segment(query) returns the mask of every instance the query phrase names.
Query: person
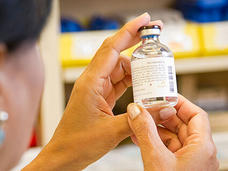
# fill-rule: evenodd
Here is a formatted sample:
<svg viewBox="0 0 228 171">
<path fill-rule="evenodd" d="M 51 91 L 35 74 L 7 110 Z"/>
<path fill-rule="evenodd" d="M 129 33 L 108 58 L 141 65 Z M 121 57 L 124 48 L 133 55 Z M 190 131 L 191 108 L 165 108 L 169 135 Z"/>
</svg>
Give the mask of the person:
<svg viewBox="0 0 228 171">
<path fill-rule="evenodd" d="M 117 100 L 131 84 L 130 62 L 128 58 L 121 56 L 120 52 L 136 44 L 140 39 L 137 31 L 141 26 L 158 24 L 162 27 L 161 21 L 150 22 L 150 16 L 146 13 L 124 25 L 115 35 L 106 39 L 86 69 L 76 82 L 73 89 L 72 94 L 59 124 L 51 140 L 34 160 L 22 170 L 82 170 L 118 145 L 126 137 L 131 136 L 133 141 L 140 147 L 145 170 L 218 170 L 218 164 L 216 156 L 216 149 L 210 134 L 210 128 L 206 112 L 179 95 L 179 101 L 176 107 L 156 105 L 146 110 L 136 104 L 130 104 L 127 109 L 127 113 L 116 116 L 113 115 L 112 110 Z M 0 128 L 5 136 L 1 136 L 2 142 L 0 148 L 0 170 L 8 170 L 16 164 L 27 147 L 38 110 L 43 89 L 44 77 L 43 65 L 36 42 L 49 14 L 52 0 L 0 0 L 0 19 L 1 23 L 0 34 L 0 113 L 8 121 Z"/>
</svg>

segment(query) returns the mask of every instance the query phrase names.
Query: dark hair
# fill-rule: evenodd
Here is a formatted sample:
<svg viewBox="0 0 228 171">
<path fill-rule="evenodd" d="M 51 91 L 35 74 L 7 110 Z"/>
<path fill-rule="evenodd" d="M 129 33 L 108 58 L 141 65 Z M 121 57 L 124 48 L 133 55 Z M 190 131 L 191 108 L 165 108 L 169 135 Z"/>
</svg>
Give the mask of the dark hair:
<svg viewBox="0 0 228 171">
<path fill-rule="evenodd" d="M 51 7 L 52 0 L 0 0 L 0 42 L 5 43 L 9 51 L 13 50 L 19 46 L 19 45 L 25 41 L 33 41 L 37 40 L 42 30 L 49 15 Z"/>
</svg>

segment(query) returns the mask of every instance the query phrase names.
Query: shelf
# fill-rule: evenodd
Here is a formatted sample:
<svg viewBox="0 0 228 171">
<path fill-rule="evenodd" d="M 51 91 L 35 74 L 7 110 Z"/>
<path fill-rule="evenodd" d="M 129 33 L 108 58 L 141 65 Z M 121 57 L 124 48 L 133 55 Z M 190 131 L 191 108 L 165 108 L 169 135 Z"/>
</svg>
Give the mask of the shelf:
<svg viewBox="0 0 228 171">
<path fill-rule="evenodd" d="M 202 73 L 211 72 L 228 71 L 228 55 L 226 56 L 218 56 L 194 58 L 178 59 L 175 60 L 177 74 L 189 74 Z M 63 77 L 65 82 L 67 83 L 71 83 L 75 81 L 80 75 L 83 71 L 84 71 L 85 67 L 77 67 L 73 68 L 67 68 L 63 69 Z"/>
<path fill-rule="evenodd" d="M 72 0 L 60 0 L 61 14 L 63 16 L 67 16 L 76 18 L 76 19 L 85 17 L 97 14 L 105 14 L 103 15 L 117 14 L 119 13 L 123 15 L 127 15 L 129 11 L 132 12 L 130 11 L 136 12 L 140 14 L 144 12 L 153 10 L 154 9 L 162 8 L 170 6 L 170 4 L 174 2 L 176 0 L 158 0 L 160 1 L 152 0 L 153 1 L 143 0 L 139 1 L 135 0 L 123 0 L 125 1 L 119 0 L 112 1 L 102 0 L 91 1 L 89 0 L 76 0 L 78 1 Z"/>
<path fill-rule="evenodd" d="M 226 56 L 214 56 L 206 57 L 194 58 L 178 59 L 175 61 L 176 65 L 176 70 L 177 74 L 191 74 L 198 73 L 213 72 L 224 71 L 228 71 L 228 55 Z"/>
<path fill-rule="evenodd" d="M 211 126 L 212 132 L 214 133 L 218 132 L 222 132 L 226 131 L 228 134 L 228 112 L 217 112 L 215 113 L 209 113 L 209 118 Z"/>
<path fill-rule="evenodd" d="M 219 161 L 220 165 L 219 170 L 222 171 L 228 170 L 228 132 L 222 132 L 218 133 L 213 133 L 212 136 L 216 146 L 218 154 L 217 154 Z"/>
<path fill-rule="evenodd" d="M 65 83 L 74 83 L 76 80 L 82 73 L 85 69 L 87 67 L 76 67 L 74 68 L 65 68 L 61 71 L 63 71 L 63 78 Z"/>
<path fill-rule="evenodd" d="M 59 12 L 58 1 L 53 1 L 53 6 L 51 14 L 45 29 L 42 33 L 41 38 L 39 44 L 39 48 L 44 61 L 45 71 L 45 87 L 42 100 L 41 111 L 41 141 L 42 145 L 46 145 L 49 141 L 53 134 L 62 116 L 64 109 L 64 98 L 62 80 L 60 76 L 61 74 L 61 66 L 58 59 L 59 54 L 58 47 L 59 17 Z"/>
</svg>

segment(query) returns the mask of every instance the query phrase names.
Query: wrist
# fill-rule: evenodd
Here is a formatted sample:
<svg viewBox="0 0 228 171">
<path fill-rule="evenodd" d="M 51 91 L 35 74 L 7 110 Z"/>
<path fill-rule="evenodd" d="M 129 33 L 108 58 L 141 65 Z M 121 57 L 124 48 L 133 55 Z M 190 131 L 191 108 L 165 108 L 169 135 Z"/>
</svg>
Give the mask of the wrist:
<svg viewBox="0 0 228 171">
<path fill-rule="evenodd" d="M 83 169 L 84 168 L 80 163 L 78 159 L 79 159 L 79 153 L 74 155 L 72 158 L 72 152 L 69 147 L 54 143 L 50 142 L 48 145 L 43 148 L 43 149 L 35 159 L 28 165 L 23 169 L 23 171 L 32 170 L 40 170 L 44 171 L 49 170 L 57 170 L 55 171 L 62 170 L 74 170 L 78 171 Z"/>
</svg>

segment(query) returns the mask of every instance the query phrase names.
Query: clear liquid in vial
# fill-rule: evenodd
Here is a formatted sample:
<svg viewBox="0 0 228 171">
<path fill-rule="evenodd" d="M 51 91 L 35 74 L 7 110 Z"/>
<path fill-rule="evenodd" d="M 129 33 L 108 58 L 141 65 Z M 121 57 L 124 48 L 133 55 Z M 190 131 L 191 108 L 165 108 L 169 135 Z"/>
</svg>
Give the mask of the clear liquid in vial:
<svg viewBox="0 0 228 171">
<path fill-rule="evenodd" d="M 171 51 L 164 45 L 160 43 L 157 35 L 153 36 L 149 35 L 142 38 L 142 45 L 135 50 L 132 55 L 131 61 L 132 69 L 133 92 L 134 98 L 135 103 L 141 104 L 144 108 L 150 108 L 150 106 L 156 104 L 165 102 L 172 106 L 176 105 L 178 100 L 177 93 L 176 77 L 174 61 L 173 55 Z"/>
</svg>

